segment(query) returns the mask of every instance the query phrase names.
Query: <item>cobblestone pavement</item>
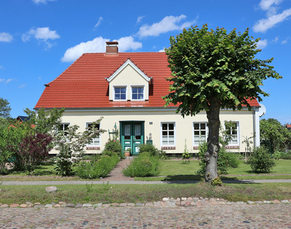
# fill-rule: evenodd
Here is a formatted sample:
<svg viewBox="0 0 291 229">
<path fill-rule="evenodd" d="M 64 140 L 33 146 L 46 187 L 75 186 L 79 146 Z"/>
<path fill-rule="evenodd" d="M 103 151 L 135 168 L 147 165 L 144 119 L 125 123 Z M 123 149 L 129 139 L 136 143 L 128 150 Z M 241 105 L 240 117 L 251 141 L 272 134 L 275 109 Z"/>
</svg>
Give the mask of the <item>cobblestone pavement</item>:
<svg viewBox="0 0 291 229">
<path fill-rule="evenodd" d="M 13 209 L 9 208 L 0 210 L 0 228 L 278 228 L 282 229 L 287 228 L 291 228 L 291 204 L 260 204 L 256 205 L 210 205 L 194 208 L 177 207 L 173 208 L 157 207 L 115 207 L 87 208 L 73 209 L 69 208 L 33 209 Z"/>
</svg>

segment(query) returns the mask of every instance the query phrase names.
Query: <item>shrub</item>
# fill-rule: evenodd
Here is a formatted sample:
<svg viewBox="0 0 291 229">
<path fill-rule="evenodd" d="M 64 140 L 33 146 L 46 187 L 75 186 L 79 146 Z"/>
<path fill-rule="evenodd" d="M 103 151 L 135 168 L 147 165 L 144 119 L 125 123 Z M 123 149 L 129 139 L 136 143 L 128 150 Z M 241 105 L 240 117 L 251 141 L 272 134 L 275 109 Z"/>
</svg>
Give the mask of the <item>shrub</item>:
<svg viewBox="0 0 291 229">
<path fill-rule="evenodd" d="M 142 144 L 141 146 L 140 144 L 140 149 L 139 153 L 141 154 L 145 152 L 148 152 L 151 156 L 155 156 L 159 155 L 159 150 L 152 145 L 150 144 Z"/>
<path fill-rule="evenodd" d="M 219 153 L 218 154 L 217 165 L 218 173 L 221 174 L 227 174 L 228 167 L 237 168 L 239 164 L 238 156 L 232 153 L 227 153 L 224 147 L 220 147 Z M 204 175 L 206 170 L 206 167 L 205 154 L 207 150 L 207 144 L 206 142 L 199 144 L 199 148 L 198 157 L 200 160 L 199 164 L 200 168 L 197 172 L 198 175 Z"/>
<path fill-rule="evenodd" d="M 109 140 L 105 145 L 105 147 L 102 153 L 103 154 L 107 155 L 109 154 L 113 155 L 110 153 L 108 152 L 112 152 L 117 154 L 121 157 L 122 147 L 119 141 L 115 140 Z"/>
<path fill-rule="evenodd" d="M 265 147 L 262 146 L 260 147 L 255 148 L 253 153 L 248 159 L 247 163 L 250 164 L 252 171 L 258 173 L 269 173 L 271 170 L 275 165 L 275 163 L 271 156 L 271 155 Z"/>
<path fill-rule="evenodd" d="M 160 172 L 160 162 L 158 156 L 151 156 L 149 155 L 151 154 L 146 152 L 141 154 L 136 158 L 134 159 L 128 167 L 123 170 L 123 174 L 126 176 L 135 177 L 157 176 Z"/>
<path fill-rule="evenodd" d="M 291 157 L 291 151 L 284 151 L 286 152 L 279 151 L 275 151 L 274 155 L 273 153 L 273 158 L 278 160 L 281 159 L 289 159 L 290 161 Z"/>
<path fill-rule="evenodd" d="M 80 178 L 89 179 L 94 179 L 102 177 L 106 177 L 109 173 L 116 165 L 119 162 L 119 158 L 117 154 L 115 154 L 110 157 L 106 155 L 101 156 L 101 159 L 97 161 L 85 162 L 81 162 L 78 167 L 77 170 L 77 174 Z"/>
</svg>

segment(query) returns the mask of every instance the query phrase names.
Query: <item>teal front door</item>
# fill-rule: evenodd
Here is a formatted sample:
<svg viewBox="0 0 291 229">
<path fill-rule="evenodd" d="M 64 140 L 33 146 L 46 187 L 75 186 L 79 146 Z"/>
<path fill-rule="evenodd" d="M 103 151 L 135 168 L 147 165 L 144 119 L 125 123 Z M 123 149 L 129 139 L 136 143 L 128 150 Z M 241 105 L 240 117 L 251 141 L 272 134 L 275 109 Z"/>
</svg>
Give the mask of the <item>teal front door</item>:
<svg viewBox="0 0 291 229">
<path fill-rule="evenodd" d="M 121 122 L 121 144 L 124 152 L 125 151 L 129 148 L 131 149 L 131 155 L 138 155 L 139 153 L 139 145 L 144 143 L 144 122 L 138 121 L 133 121 L 129 122 L 125 121 L 127 122 Z"/>
</svg>

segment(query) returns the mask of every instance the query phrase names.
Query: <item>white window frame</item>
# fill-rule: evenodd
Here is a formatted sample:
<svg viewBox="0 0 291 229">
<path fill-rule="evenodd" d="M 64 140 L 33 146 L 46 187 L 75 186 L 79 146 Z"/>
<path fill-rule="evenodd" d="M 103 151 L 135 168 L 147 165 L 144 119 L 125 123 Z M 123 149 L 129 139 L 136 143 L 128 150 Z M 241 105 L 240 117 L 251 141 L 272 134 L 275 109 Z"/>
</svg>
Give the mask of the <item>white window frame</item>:
<svg viewBox="0 0 291 229">
<path fill-rule="evenodd" d="M 99 144 L 94 144 L 90 143 L 85 146 L 92 147 L 94 147 L 99 146 L 97 147 L 101 146 L 101 134 L 99 134 L 99 136 L 95 138 L 91 139 L 93 140 L 93 143 L 95 139 L 99 139 Z M 88 125 L 94 123 L 92 122 L 86 122 L 86 128 L 88 128 Z M 101 128 L 101 123 L 99 123 L 99 131 Z"/>
<path fill-rule="evenodd" d="M 237 143 L 233 143 L 232 141 L 234 140 L 230 140 L 227 146 L 239 146 L 240 144 L 240 122 L 238 121 L 229 120 L 232 122 L 237 124 Z M 225 121 L 229 121 L 227 120 L 225 120 L 224 123 L 224 130 L 226 130 Z M 231 133 L 232 135 L 232 131 L 231 129 Z"/>
<path fill-rule="evenodd" d="M 199 146 L 202 142 L 203 141 L 199 141 L 198 145 L 195 141 L 195 135 L 194 131 L 199 131 L 199 137 L 201 134 L 201 129 L 200 125 L 203 124 L 207 125 L 204 127 L 206 127 L 205 129 L 206 133 L 205 140 L 207 143 L 208 134 L 209 132 L 208 127 L 208 123 L 206 122 L 200 121 L 202 122 L 193 122 L 192 127 L 193 144 L 193 146 Z M 199 130 L 195 130 L 194 126 L 195 124 L 199 124 Z"/>
<path fill-rule="evenodd" d="M 160 125 L 160 141 L 161 147 L 176 147 L 176 135 L 177 137 L 176 128 L 176 122 L 172 121 L 168 121 L 166 122 L 161 122 Z M 174 126 L 174 145 L 172 145 L 166 144 L 168 145 L 163 144 L 163 133 L 162 135 L 163 130 L 162 128 L 163 124 L 168 124 L 166 125 L 173 124 Z M 168 142 L 169 144 L 169 140 L 168 138 Z M 166 130 L 169 131 L 171 130 Z"/>
<path fill-rule="evenodd" d="M 130 92 L 130 97 L 131 101 L 145 101 L 145 85 L 131 85 Z M 143 99 L 133 99 L 133 91 L 132 93 L 133 88 L 143 88 Z"/>
<path fill-rule="evenodd" d="M 127 93 L 127 86 L 125 85 L 116 85 L 114 86 L 113 87 L 113 101 L 127 101 L 127 96 L 128 98 Z M 125 88 L 125 99 L 115 99 L 115 89 L 118 88 Z"/>
<path fill-rule="evenodd" d="M 70 122 L 62 122 L 59 124 L 63 126 L 63 127 L 61 131 L 64 131 L 65 134 L 67 132 L 65 131 L 64 130 L 64 125 L 68 125 L 68 128 L 70 126 Z M 60 132 L 59 127 L 58 125 L 57 133 L 58 132 Z"/>
</svg>

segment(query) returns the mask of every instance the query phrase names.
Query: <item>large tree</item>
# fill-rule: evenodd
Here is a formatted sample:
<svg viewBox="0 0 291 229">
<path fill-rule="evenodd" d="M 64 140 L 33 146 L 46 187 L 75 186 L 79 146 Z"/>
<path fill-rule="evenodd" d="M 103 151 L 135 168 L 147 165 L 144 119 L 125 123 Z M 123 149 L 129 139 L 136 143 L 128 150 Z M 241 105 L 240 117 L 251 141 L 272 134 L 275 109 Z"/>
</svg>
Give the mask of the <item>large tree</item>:
<svg viewBox="0 0 291 229">
<path fill-rule="evenodd" d="M 170 46 L 166 51 L 170 68 L 172 73 L 172 77 L 166 79 L 172 83 L 169 94 L 164 97 L 167 106 L 171 103 L 178 104 L 177 113 L 180 112 L 183 117 L 186 115 L 194 115 L 205 109 L 207 115 L 209 132 L 207 142 L 208 148 L 205 155 L 207 165 L 206 166 L 205 181 L 210 182 L 218 177 L 217 170 L 217 160 L 219 149 L 219 132 L 220 124 L 219 113 L 221 108 L 239 110 L 244 106 L 251 107 L 248 101 L 256 98 L 260 101 L 262 100 L 261 96 L 267 96 L 269 95 L 260 88 L 264 79 L 270 77 L 278 79 L 282 77 L 269 65 L 273 59 L 265 60 L 255 59 L 256 54 L 261 51 L 257 46 L 258 39 L 250 38 L 248 29 L 242 33 L 237 33 L 235 29 L 229 33 L 223 28 L 218 28 L 215 30 L 209 30 L 206 24 L 200 29 L 196 26 L 188 29 L 184 29 L 182 33 L 170 38 Z"/>
<path fill-rule="evenodd" d="M 8 100 L 1 98 L 0 99 L 0 117 L 4 118 L 8 118 L 10 116 L 11 106 L 10 108 Z"/>
</svg>

